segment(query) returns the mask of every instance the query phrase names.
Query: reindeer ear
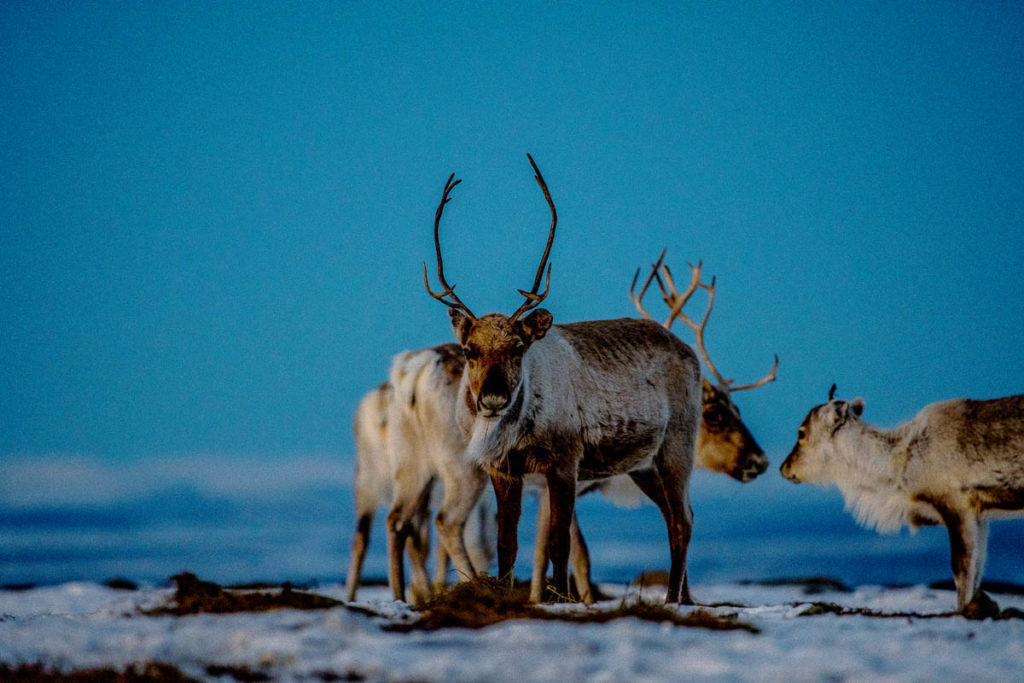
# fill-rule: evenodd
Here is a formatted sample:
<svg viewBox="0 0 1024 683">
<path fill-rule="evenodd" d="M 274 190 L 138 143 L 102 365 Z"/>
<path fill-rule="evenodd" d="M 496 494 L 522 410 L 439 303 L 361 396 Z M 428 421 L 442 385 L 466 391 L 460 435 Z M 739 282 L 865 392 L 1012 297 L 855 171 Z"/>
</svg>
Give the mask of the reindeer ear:
<svg viewBox="0 0 1024 683">
<path fill-rule="evenodd" d="M 464 345 L 466 341 L 472 323 L 467 316 L 454 309 L 449 309 L 449 314 L 451 318 L 452 325 L 456 338 L 460 344 Z"/>
<path fill-rule="evenodd" d="M 519 332 L 527 343 L 531 343 L 544 337 L 551 325 L 553 320 L 552 314 L 547 310 L 542 308 L 538 308 L 530 313 L 523 319 L 516 322 Z"/>
<path fill-rule="evenodd" d="M 855 417 L 859 418 L 863 414 L 865 403 L 862 398 L 859 397 L 852 400 L 849 405 L 850 406 L 850 410 Z"/>
</svg>

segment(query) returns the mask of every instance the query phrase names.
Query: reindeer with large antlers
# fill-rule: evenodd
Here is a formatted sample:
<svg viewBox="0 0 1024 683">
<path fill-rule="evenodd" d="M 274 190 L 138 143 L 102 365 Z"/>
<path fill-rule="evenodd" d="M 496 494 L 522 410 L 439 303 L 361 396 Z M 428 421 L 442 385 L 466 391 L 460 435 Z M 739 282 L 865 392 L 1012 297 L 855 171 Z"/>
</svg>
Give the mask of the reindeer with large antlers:
<svg viewBox="0 0 1024 683">
<path fill-rule="evenodd" d="M 702 418 L 697 448 L 696 463 L 698 467 L 728 474 L 741 482 L 751 481 L 766 470 L 768 462 L 762 450 L 741 419 L 739 410 L 732 398 L 732 393 L 757 388 L 775 380 L 778 366 L 778 355 L 774 359 L 774 364 L 770 372 L 758 381 L 734 387 L 734 380 L 723 377 L 711 361 L 704 339 L 705 331 L 714 303 L 716 282 L 714 276 L 708 285 L 701 281 L 702 263 L 688 265 L 691 270 L 691 280 L 682 294 L 678 291 L 670 270 L 664 263 L 665 250 L 663 250 L 639 292 L 634 294 L 640 270 L 636 271 L 630 289 L 630 299 L 644 318 L 654 319 L 643 306 L 642 299 L 652 282 L 656 280 L 670 313 L 663 325 L 669 330 L 676 320 L 680 320 L 694 332 L 696 346 L 716 384 L 712 384 L 706 377 L 702 378 Z M 688 317 L 682 309 L 698 289 L 706 289 L 708 299 L 707 308 L 699 323 Z"/>
<path fill-rule="evenodd" d="M 452 189 L 460 182 L 450 175 L 435 215 L 434 234 L 440 292 L 431 291 L 424 263 L 424 282 L 429 294 L 449 307 L 453 329 L 467 360 L 460 384 L 457 418 L 469 438 L 466 456 L 482 465 L 490 475 L 498 506 L 498 575 L 509 576 L 514 568 L 524 475 L 542 474 L 548 486 L 550 513 L 549 549 L 556 593 L 568 595 L 569 540 L 578 482 L 599 480 L 625 472 L 661 509 L 668 531 L 671 562 L 667 602 L 691 603 L 686 573 L 686 558 L 692 527 L 689 487 L 700 414 L 700 367 L 694 351 L 662 326 L 649 320 L 619 319 L 553 325 L 551 312 L 538 307 L 549 292 L 551 268 L 547 263 L 557 224 L 557 214 L 546 183 L 532 158 L 528 156 L 552 216 L 548 239 L 531 291 L 519 290 L 526 300 L 510 317 L 496 312 L 477 318 L 445 279 L 438 232 L 441 216 Z M 538 292 L 546 267 L 548 275 L 543 293 Z"/>
<path fill-rule="evenodd" d="M 729 475 L 743 483 L 752 481 L 766 470 L 769 461 L 741 418 L 739 409 L 732 400 L 731 392 L 752 389 L 774 381 L 778 365 L 778 356 L 772 369 L 762 380 L 733 388 L 733 381 L 722 377 L 711 362 L 704 341 L 704 332 L 714 303 L 715 281 L 705 285 L 700 278 L 702 264 L 690 266 L 692 273 L 691 281 L 683 294 L 678 291 L 668 266 L 663 264 L 665 253 L 664 249 L 639 292 L 635 289 L 640 273 L 638 268 L 630 286 L 629 297 L 644 319 L 655 319 L 644 307 L 642 300 L 652 282 L 657 281 L 670 314 L 662 326 L 670 330 L 676 319 L 681 319 L 695 332 L 696 344 L 717 384 L 711 384 L 706 377 L 702 378 L 702 412 L 695 459 L 695 467 Z M 573 527 L 572 546 L 573 569 L 577 588 L 584 601 L 595 592 L 590 580 L 590 562 L 583 536 L 577 525 Z M 548 520 L 543 504 L 538 512 L 532 593 L 538 595 L 543 585 L 547 559 L 545 548 Z M 700 287 L 708 291 L 708 307 L 700 323 L 695 322 L 683 313 L 683 308 Z"/>
</svg>

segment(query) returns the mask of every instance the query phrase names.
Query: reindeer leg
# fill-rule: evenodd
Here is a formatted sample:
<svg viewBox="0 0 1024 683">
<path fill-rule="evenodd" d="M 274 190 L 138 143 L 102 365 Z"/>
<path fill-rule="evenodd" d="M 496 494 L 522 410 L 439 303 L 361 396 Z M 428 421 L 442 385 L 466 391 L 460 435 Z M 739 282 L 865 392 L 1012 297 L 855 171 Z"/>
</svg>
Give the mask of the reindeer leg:
<svg viewBox="0 0 1024 683">
<path fill-rule="evenodd" d="M 683 486 L 681 493 L 678 483 L 666 484 L 661 473 L 654 470 L 642 470 L 629 473 L 632 480 L 659 508 L 665 521 L 669 538 L 671 562 L 666 603 L 693 604 L 685 568 L 688 545 L 692 532 L 692 510 L 689 504 L 687 487 Z"/>
<path fill-rule="evenodd" d="M 450 558 L 447 552 L 446 546 L 442 539 L 438 544 L 437 548 L 435 569 L 434 574 L 434 585 L 436 589 L 447 585 L 447 575 L 450 563 Z"/>
<path fill-rule="evenodd" d="M 416 585 L 414 591 L 429 594 L 429 580 L 426 573 L 426 559 L 425 554 L 429 544 L 429 526 L 426 522 L 430 495 L 433 483 L 433 479 L 411 480 L 400 479 L 396 481 L 395 500 L 387 518 L 389 570 L 388 579 L 395 600 L 405 600 L 405 580 L 404 553 L 408 547 Z M 424 541 L 424 526 L 427 531 L 427 539 Z"/>
<path fill-rule="evenodd" d="M 350 564 L 346 579 L 346 600 L 350 602 L 354 601 L 361 578 L 361 572 L 368 546 L 375 512 L 371 510 L 358 515 L 357 526 L 350 554 Z"/>
<path fill-rule="evenodd" d="M 475 469 L 471 472 L 449 473 L 445 474 L 444 485 L 445 493 L 441 508 L 436 519 L 440 540 L 450 556 L 457 572 L 459 580 L 467 580 L 477 576 L 466 547 L 464 534 L 467 520 L 485 488 L 486 482 L 482 472 Z"/>
<path fill-rule="evenodd" d="M 973 513 L 963 514 L 943 506 L 938 509 L 947 528 L 950 541 L 952 570 L 957 591 L 957 609 L 967 617 L 981 619 L 998 614 L 998 606 L 983 592 L 979 590 L 981 566 L 986 549 L 979 547 L 979 541 L 985 542 L 987 538 L 987 526 Z"/>
<path fill-rule="evenodd" d="M 568 563 L 570 551 L 570 530 L 575 513 L 576 485 L 574 473 L 567 477 L 550 471 L 547 475 L 549 495 L 550 522 L 549 526 L 548 553 L 552 565 L 553 581 L 553 589 L 557 596 L 569 596 Z"/>
<path fill-rule="evenodd" d="M 594 593 L 591 576 L 589 552 L 585 541 L 578 523 L 578 517 L 574 510 L 570 531 L 570 555 L 576 587 L 581 601 L 588 606 L 594 603 Z"/>
<path fill-rule="evenodd" d="M 548 548 L 550 525 L 550 497 L 548 488 L 545 484 L 542 488 L 538 505 L 533 561 L 533 572 L 531 577 L 530 602 L 538 603 L 542 601 L 544 589 L 546 584 L 546 575 L 548 560 Z"/>
<path fill-rule="evenodd" d="M 389 513 L 387 519 L 388 553 L 389 565 L 388 580 L 394 599 L 399 601 L 404 600 L 405 579 L 404 570 L 404 551 L 408 534 L 408 525 L 402 520 L 403 514 L 401 508 L 393 508 Z"/>
<path fill-rule="evenodd" d="M 429 599 L 432 589 L 427 566 L 430 542 L 430 521 L 429 500 L 431 487 L 427 487 L 422 496 L 411 524 L 410 533 L 407 537 L 406 547 L 409 554 L 412 571 L 411 591 L 413 604 L 422 605 Z"/>
<path fill-rule="evenodd" d="M 491 479 L 496 498 L 498 513 L 498 578 L 512 580 L 515 562 L 518 549 L 517 534 L 518 524 L 521 514 L 523 482 L 522 478 L 513 478 L 498 474 L 492 474 Z"/>
</svg>

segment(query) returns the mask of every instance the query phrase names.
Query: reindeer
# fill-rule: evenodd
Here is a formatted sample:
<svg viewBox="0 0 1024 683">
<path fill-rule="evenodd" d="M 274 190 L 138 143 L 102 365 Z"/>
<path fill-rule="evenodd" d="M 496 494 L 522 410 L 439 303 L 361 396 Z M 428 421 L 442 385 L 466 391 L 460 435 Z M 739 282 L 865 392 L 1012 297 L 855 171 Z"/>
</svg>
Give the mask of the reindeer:
<svg viewBox="0 0 1024 683">
<path fill-rule="evenodd" d="M 750 482 L 767 469 L 768 460 L 741 418 L 739 409 L 732 400 L 731 392 L 757 388 L 775 380 L 778 366 L 777 354 L 771 372 L 754 383 L 733 387 L 733 380 L 723 378 L 711 361 L 704 340 L 704 332 L 714 304 L 715 279 L 708 285 L 700 281 L 702 265 L 688 264 L 692 273 L 691 283 L 682 294 L 678 290 L 668 266 L 663 264 L 665 254 L 663 250 L 639 292 L 635 291 L 640 272 L 638 267 L 629 289 L 629 297 L 643 318 L 653 320 L 653 316 L 643 306 L 642 300 L 653 280 L 657 282 L 670 313 L 663 325 L 669 331 L 675 320 L 680 319 L 694 331 L 697 347 L 708 369 L 718 382 L 713 386 L 706 377 L 702 377 L 702 414 L 696 449 L 695 467 L 726 474 L 743 483 Z M 590 577 L 589 555 L 582 535 L 575 523 L 572 530 L 571 555 L 576 586 L 582 600 L 589 603 L 594 592 Z M 546 543 L 548 525 L 547 510 L 542 501 L 538 514 L 531 595 L 539 595 L 544 583 L 547 562 Z M 697 323 L 683 313 L 683 308 L 699 287 L 708 291 L 708 307 L 701 322 Z M 600 491 L 614 500 L 623 497 L 623 492 L 617 490 L 609 491 L 621 476 L 601 482 Z M 598 488 L 591 483 L 585 492 Z"/>
<path fill-rule="evenodd" d="M 549 292 L 551 268 L 547 263 L 557 224 L 557 213 L 546 184 L 533 158 L 528 156 L 553 218 L 547 242 L 531 291 L 518 290 L 525 300 L 510 317 L 496 312 L 476 318 L 445 279 L 439 239 L 439 223 L 451 190 L 461 182 L 450 175 L 435 214 L 434 235 L 440 293 L 432 291 L 424 262 L 424 283 L 429 295 L 448 306 L 454 332 L 467 360 L 460 384 L 456 415 L 468 438 L 467 457 L 482 466 L 490 476 L 498 507 L 498 574 L 511 577 L 518 547 L 517 536 L 524 476 L 533 473 L 543 475 L 549 492 L 550 530 L 548 549 L 552 561 L 555 592 L 568 596 L 569 537 L 578 483 L 626 473 L 658 506 L 667 524 L 671 561 L 667 602 L 692 603 L 686 575 L 686 554 L 692 531 L 689 485 L 700 413 L 699 362 L 691 349 L 663 327 L 649 320 L 620 319 L 553 325 L 553 314 L 539 306 Z M 547 265 L 547 277 L 543 294 L 538 291 Z"/>
<path fill-rule="evenodd" d="M 358 455 L 356 492 L 358 521 L 347 584 L 349 600 L 354 599 L 374 510 L 387 489 L 393 489 L 393 501 L 387 522 L 389 566 L 389 582 L 396 600 L 404 599 L 405 587 L 403 548 L 409 551 L 413 576 L 411 585 L 413 602 L 423 603 L 432 591 L 425 566 L 429 547 L 429 504 L 435 480 L 440 479 L 445 490 L 436 521 L 440 539 L 434 584 L 444 584 L 449 558 L 464 579 L 486 571 L 493 555 L 488 500 L 480 496 L 486 484 L 486 475 L 475 466 L 464 461 L 465 440 L 454 420 L 453 408 L 464 361 L 458 345 L 448 343 L 436 347 L 399 353 L 391 362 L 390 381 L 367 396 L 356 413 Z M 377 424 L 377 431 L 367 428 Z M 467 521 L 476 522 L 467 528 Z"/>
<path fill-rule="evenodd" d="M 987 544 L 988 521 L 993 518 L 1024 516 L 1024 394 L 989 400 L 954 399 L 926 405 L 912 420 L 894 429 L 880 429 L 861 420 L 865 404 L 859 397 L 850 402 L 833 399 L 836 387 L 833 383 L 826 403 L 812 408 L 799 427 L 797 443 L 781 467 L 781 474 L 794 483 L 836 484 L 859 523 L 882 532 L 896 531 L 903 526 L 946 525 L 949 536 L 958 610 L 968 616 L 981 618 L 998 614 L 998 606 L 979 588 Z"/>
<path fill-rule="evenodd" d="M 671 314 L 662 325 L 669 330 L 676 319 L 680 320 L 694 332 L 696 346 L 704 361 L 706 367 L 716 380 L 716 384 L 711 384 L 706 376 L 702 376 L 702 417 L 696 452 L 696 466 L 707 470 L 724 473 L 744 483 L 751 481 L 767 469 L 768 459 L 742 420 L 739 409 L 732 399 L 732 393 L 758 388 L 775 380 L 778 367 L 778 355 L 774 356 L 774 365 L 767 375 L 755 382 L 733 387 L 734 380 L 723 377 L 711 361 L 704 339 L 704 334 L 714 303 L 716 281 L 713 276 L 709 285 L 700 281 L 702 262 L 695 266 L 687 264 L 691 270 L 691 282 L 683 293 L 678 292 L 670 270 L 663 262 L 665 254 L 663 250 L 638 295 L 634 293 L 640 270 L 636 271 L 629 292 L 630 298 L 642 316 L 647 319 L 654 319 L 643 306 L 642 299 L 653 279 L 657 282 Z M 707 308 L 701 321 L 697 323 L 683 312 L 683 308 L 698 288 L 708 291 Z"/>
</svg>

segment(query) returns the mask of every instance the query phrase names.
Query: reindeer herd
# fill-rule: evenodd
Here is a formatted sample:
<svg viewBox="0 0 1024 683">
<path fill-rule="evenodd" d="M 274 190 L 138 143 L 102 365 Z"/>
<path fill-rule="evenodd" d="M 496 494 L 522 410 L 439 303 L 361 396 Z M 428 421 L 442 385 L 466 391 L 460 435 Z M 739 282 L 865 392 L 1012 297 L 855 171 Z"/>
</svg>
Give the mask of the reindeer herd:
<svg viewBox="0 0 1024 683">
<path fill-rule="evenodd" d="M 588 553 L 575 510 L 576 497 L 596 488 L 613 491 L 635 486 L 659 508 L 668 532 L 670 565 L 666 602 L 693 605 L 685 567 L 693 522 L 688 481 L 695 466 L 750 482 L 767 469 L 768 460 L 741 418 L 731 394 L 774 382 L 779 361 L 757 382 L 736 386 L 718 372 L 708 353 L 703 336 L 714 303 L 715 281 L 702 282 L 701 265 L 692 266 L 689 284 L 680 293 L 662 252 L 637 293 L 638 269 L 628 292 L 641 317 L 556 324 L 542 304 L 550 289 L 551 267 L 548 261 L 557 225 L 557 212 L 546 183 L 533 158 L 527 155 L 552 216 L 548 239 L 530 290 L 518 290 L 524 299 L 517 311 L 476 316 L 446 281 L 439 236 L 442 214 L 459 179 L 449 176 L 435 214 L 434 237 L 440 292 L 432 291 L 424 263 L 424 284 L 430 296 L 447 306 L 456 342 L 399 354 L 393 358 L 388 380 L 363 398 L 356 413 L 356 524 L 346 588 L 348 601 L 355 599 L 375 511 L 387 501 L 388 582 L 396 600 L 406 599 L 405 554 L 411 567 L 410 600 L 422 604 L 446 579 L 450 562 L 461 580 L 488 572 L 496 551 L 498 577 L 511 577 L 518 549 L 517 532 L 524 488 L 536 488 L 541 494 L 530 593 L 534 602 L 570 596 L 569 565 L 580 601 L 594 601 Z M 1024 395 L 986 401 L 954 400 L 927 406 L 913 421 L 895 430 L 882 430 L 862 422 L 863 400 L 835 401 L 833 388 L 827 403 L 812 408 L 798 430 L 798 442 L 780 470 L 792 482 L 836 483 L 859 521 L 892 531 L 903 525 L 944 524 L 949 531 L 958 609 L 987 617 L 998 610 L 980 587 L 989 518 L 1024 514 Z M 664 323 L 657 323 L 642 302 L 654 282 L 669 312 Z M 670 330 L 677 319 L 692 330 L 697 351 L 714 384 L 702 373 L 697 353 Z M 707 308 L 698 322 L 683 311 L 697 290 L 707 291 Z M 433 507 L 439 540 L 433 582 L 427 568 Z M 433 506 L 435 483 L 440 482 L 440 502 Z M 485 492 L 489 479 L 497 514 Z"/>
</svg>

